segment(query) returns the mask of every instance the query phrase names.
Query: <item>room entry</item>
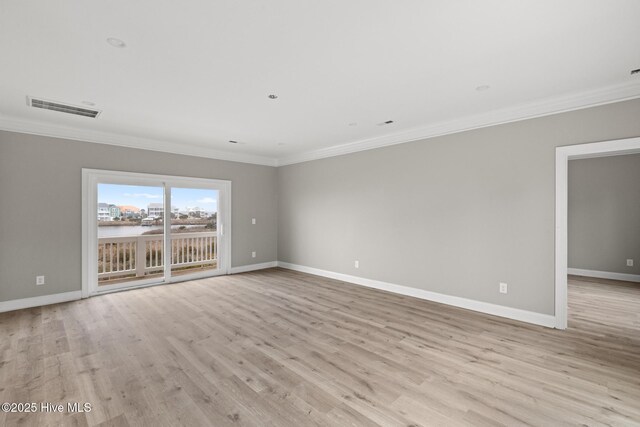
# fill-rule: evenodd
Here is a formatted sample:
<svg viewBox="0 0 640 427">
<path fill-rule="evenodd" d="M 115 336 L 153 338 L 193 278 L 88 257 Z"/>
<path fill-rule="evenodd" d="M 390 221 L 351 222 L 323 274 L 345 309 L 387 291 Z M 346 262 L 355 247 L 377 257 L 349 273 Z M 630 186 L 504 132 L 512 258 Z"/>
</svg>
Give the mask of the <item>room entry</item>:
<svg viewBox="0 0 640 427">
<path fill-rule="evenodd" d="M 122 289 L 203 278 L 228 273 L 230 262 L 229 240 L 230 200 L 231 183 L 227 181 L 85 169 L 83 176 L 83 297 Z"/>
<path fill-rule="evenodd" d="M 556 189 L 556 198 L 555 209 L 556 213 L 555 248 L 555 307 L 556 329 L 566 329 L 568 324 L 568 282 L 567 277 L 569 272 L 568 263 L 568 207 L 569 203 L 568 190 L 568 182 L 569 160 L 603 157 L 640 153 L 640 138 L 630 138 L 626 139 L 615 140 L 593 143 L 556 147 L 556 177 L 555 181 Z M 580 273 L 574 270 L 573 273 Z"/>
</svg>

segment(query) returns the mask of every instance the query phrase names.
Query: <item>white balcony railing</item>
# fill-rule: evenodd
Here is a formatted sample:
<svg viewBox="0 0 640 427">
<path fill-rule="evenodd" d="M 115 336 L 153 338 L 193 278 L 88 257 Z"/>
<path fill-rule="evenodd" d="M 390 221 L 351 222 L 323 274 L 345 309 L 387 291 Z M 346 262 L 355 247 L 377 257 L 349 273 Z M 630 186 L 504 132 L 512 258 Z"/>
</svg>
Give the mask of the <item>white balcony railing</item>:
<svg viewBox="0 0 640 427">
<path fill-rule="evenodd" d="M 139 235 L 135 236 L 107 237 L 98 239 L 98 280 L 105 280 L 127 276 L 141 277 L 150 274 L 162 272 L 164 267 L 163 245 L 164 235 Z M 171 235 L 171 264 L 172 270 L 212 266 L 217 266 L 217 232 L 196 232 L 194 233 L 179 233 Z"/>
</svg>

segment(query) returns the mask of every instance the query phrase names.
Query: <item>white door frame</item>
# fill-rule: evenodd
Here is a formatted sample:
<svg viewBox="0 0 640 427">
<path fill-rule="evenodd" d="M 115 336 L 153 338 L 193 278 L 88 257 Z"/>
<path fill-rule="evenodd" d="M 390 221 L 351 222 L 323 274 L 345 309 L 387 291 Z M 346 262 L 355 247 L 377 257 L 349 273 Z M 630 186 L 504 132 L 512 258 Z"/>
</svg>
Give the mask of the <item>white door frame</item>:
<svg viewBox="0 0 640 427">
<path fill-rule="evenodd" d="M 171 206 L 171 187 L 180 188 L 201 188 L 206 189 L 215 186 L 219 192 L 219 199 L 217 224 L 219 245 L 223 250 L 218 252 L 218 265 L 217 274 L 230 274 L 231 264 L 231 181 L 222 180 L 140 173 L 92 169 L 82 168 L 82 298 L 101 293 L 96 291 L 97 286 L 92 286 L 93 281 L 97 281 L 97 236 L 92 231 L 96 231 L 97 223 L 97 183 L 106 181 L 112 183 L 127 185 L 156 186 L 161 182 L 164 186 L 165 205 Z M 129 285 L 115 285 L 109 290 L 147 286 L 165 283 L 170 283 L 212 276 L 210 272 L 171 278 L 170 268 L 165 268 L 165 276 L 160 283 L 157 279 L 141 280 Z M 165 237 L 164 257 L 164 266 L 171 265 L 170 239 Z M 165 236 L 169 237 L 170 221 L 163 221 L 165 228 Z"/>
<path fill-rule="evenodd" d="M 568 161 L 574 159 L 598 157 L 640 153 L 640 137 L 607 141 L 603 142 L 556 147 L 556 224 L 555 247 L 555 316 L 557 329 L 567 329 L 568 299 L 567 295 L 568 289 L 567 279 L 568 269 Z"/>
</svg>

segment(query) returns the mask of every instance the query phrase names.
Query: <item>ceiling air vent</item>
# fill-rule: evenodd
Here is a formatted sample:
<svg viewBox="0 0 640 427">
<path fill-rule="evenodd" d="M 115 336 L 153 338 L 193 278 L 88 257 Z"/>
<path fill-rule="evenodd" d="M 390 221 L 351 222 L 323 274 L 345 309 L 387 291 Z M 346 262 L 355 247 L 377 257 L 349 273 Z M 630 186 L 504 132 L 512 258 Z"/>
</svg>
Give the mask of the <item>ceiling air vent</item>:
<svg viewBox="0 0 640 427">
<path fill-rule="evenodd" d="M 36 98 L 27 97 L 28 105 L 32 107 L 61 112 L 64 113 L 93 118 L 96 118 L 101 112 L 98 110 L 89 109 L 62 103 L 58 102 L 44 100 Z"/>
</svg>

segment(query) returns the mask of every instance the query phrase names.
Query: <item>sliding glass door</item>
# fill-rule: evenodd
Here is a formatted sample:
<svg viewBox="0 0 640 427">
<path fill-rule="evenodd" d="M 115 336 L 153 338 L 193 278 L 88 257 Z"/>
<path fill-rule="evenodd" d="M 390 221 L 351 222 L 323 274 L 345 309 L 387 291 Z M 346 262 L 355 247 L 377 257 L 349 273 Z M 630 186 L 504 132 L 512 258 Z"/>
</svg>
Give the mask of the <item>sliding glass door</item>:
<svg viewBox="0 0 640 427">
<path fill-rule="evenodd" d="M 206 188 L 181 188 L 171 187 L 171 206 L 172 204 L 170 235 L 171 259 L 171 277 L 199 277 L 218 270 L 218 240 L 217 225 L 219 197 L 220 192 L 216 189 Z"/>
<path fill-rule="evenodd" d="M 127 288 L 182 281 L 228 273 L 230 263 L 229 234 L 223 234 L 230 218 L 230 182 L 226 181 L 94 170 L 83 170 L 83 188 L 84 196 L 83 221 L 83 292 L 85 296 Z"/>
<path fill-rule="evenodd" d="M 97 277 L 98 290 L 103 290 L 164 281 L 163 250 L 166 243 L 161 211 L 164 205 L 164 186 L 144 186 L 128 185 L 100 182 L 97 186 Z"/>
</svg>

